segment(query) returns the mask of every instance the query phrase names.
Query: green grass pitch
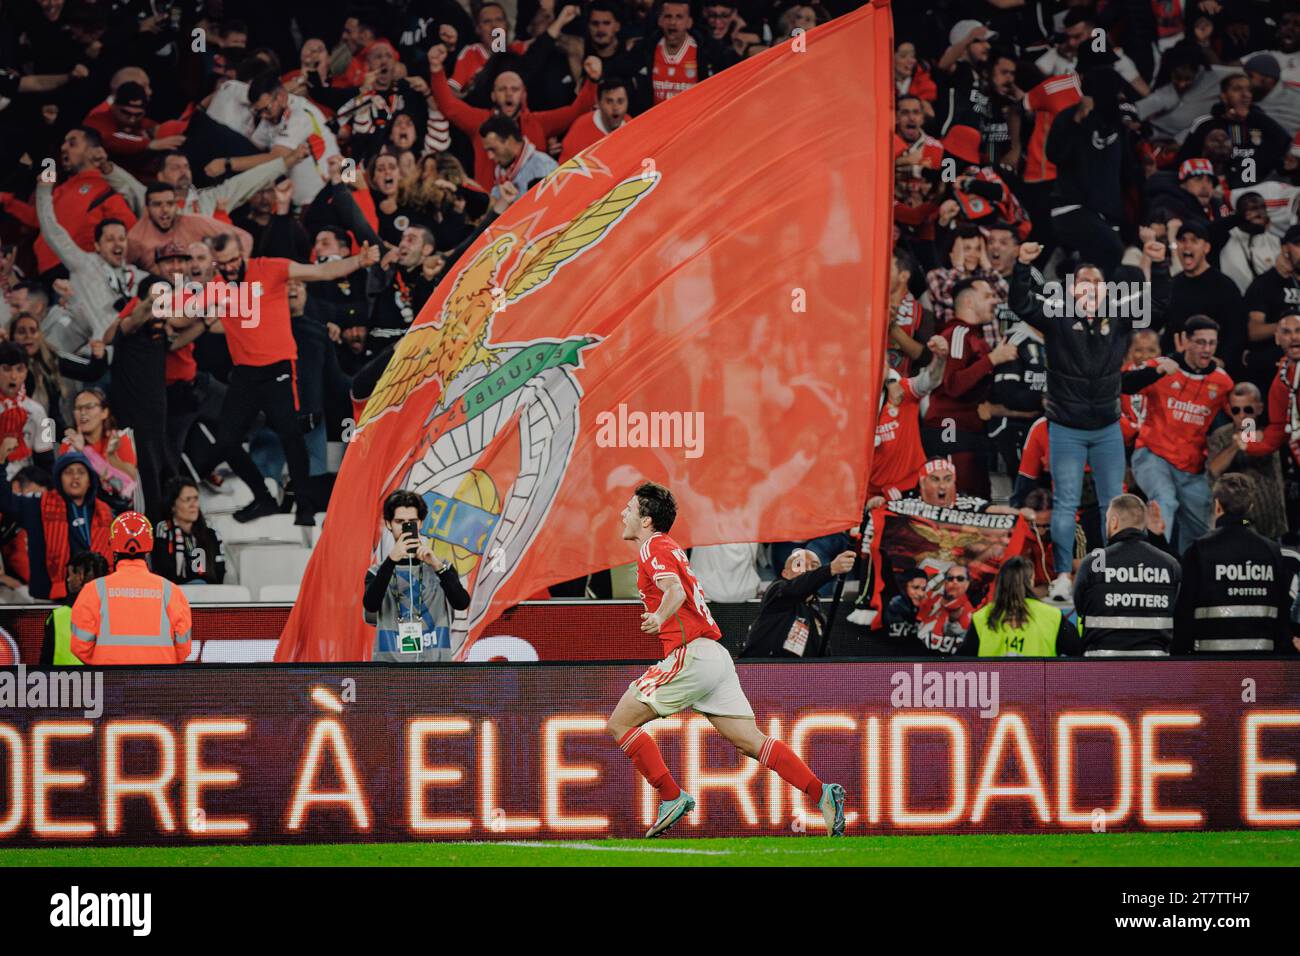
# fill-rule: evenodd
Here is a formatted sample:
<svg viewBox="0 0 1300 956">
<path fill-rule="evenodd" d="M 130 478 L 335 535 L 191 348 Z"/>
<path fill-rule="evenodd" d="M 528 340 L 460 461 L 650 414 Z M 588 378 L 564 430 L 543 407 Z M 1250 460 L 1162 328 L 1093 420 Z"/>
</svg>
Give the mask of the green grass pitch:
<svg viewBox="0 0 1300 956">
<path fill-rule="evenodd" d="M 459 842 L 341 845 L 2 849 L 0 867 L 200 866 L 946 866 L 1300 866 L 1300 832 L 1278 831 L 1225 832 L 853 837 L 833 840 L 825 837 L 772 837 L 768 838 L 481 842 Z"/>
</svg>

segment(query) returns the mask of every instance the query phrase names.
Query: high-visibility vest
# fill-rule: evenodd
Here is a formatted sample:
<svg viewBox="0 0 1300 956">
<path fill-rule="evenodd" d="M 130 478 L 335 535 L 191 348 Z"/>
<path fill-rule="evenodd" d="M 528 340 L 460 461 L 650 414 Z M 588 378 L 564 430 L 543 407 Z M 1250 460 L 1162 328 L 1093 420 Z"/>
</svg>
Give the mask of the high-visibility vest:
<svg viewBox="0 0 1300 956">
<path fill-rule="evenodd" d="M 978 636 L 978 657 L 991 657 L 1023 656 L 1028 657 L 1056 657 L 1056 640 L 1062 616 L 1059 610 L 1034 599 L 1027 601 L 1028 620 L 1022 627 L 1013 627 L 1004 618 L 996 629 L 988 625 L 992 609 L 992 601 L 975 612 L 972 619 Z"/>
<path fill-rule="evenodd" d="M 51 614 L 54 630 L 54 642 L 53 663 L 54 667 L 69 666 L 80 666 L 84 663 L 71 651 L 71 606 L 64 605 L 55 608 Z"/>
<path fill-rule="evenodd" d="M 86 585 L 78 596 L 71 613 L 72 649 L 84 662 L 93 666 L 120 664 L 171 664 L 185 662 L 191 649 L 191 615 L 189 605 L 180 587 L 149 571 L 144 559 L 120 560 L 115 571 Z"/>
</svg>

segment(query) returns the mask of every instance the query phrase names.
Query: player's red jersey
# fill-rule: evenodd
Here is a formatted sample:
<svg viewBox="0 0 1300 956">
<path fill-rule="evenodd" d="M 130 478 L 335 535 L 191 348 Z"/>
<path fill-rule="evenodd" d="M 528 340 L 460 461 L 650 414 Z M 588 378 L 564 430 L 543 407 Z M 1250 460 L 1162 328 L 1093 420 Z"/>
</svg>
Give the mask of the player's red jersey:
<svg viewBox="0 0 1300 956">
<path fill-rule="evenodd" d="M 685 601 L 672 618 L 665 622 L 659 634 L 665 658 L 677 647 L 699 638 L 720 639 L 721 633 L 708 608 L 704 593 L 689 564 L 685 550 L 666 534 L 657 532 L 642 544 L 638 558 L 638 590 L 646 611 L 656 613 L 664 597 L 664 590 L 658 582 L 665 577 L 677 577 L 686 595 Z"/>
<path fill-rule="evenodd" d="M 1207 435 L 1213 420 L 1227 403 L 1234 384 L 1230 376 L 1216 366 L 1204 374 L 1191 373 L 1180 366 L 1176 372 L 1161 377 L 1141 391 L 1149 399 L 1145 404 L 1145 419 L 1138 434 L 1136 448 L 1146 448 L 1179 470 L 1196 474 L 1204 469 L 1207 451 Z M 1158 360 L 1152 358 L 1145 367 L 1155 367 Z"/>
</svg>

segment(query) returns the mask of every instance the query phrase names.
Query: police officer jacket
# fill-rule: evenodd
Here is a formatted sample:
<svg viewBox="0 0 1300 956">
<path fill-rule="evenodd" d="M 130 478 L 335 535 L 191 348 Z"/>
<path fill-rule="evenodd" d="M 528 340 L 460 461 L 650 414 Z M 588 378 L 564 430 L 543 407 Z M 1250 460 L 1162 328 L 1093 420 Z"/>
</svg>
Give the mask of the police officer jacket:
<svg viewBox="0 0 1300 956">
<path fill-rule="evenodd" d="M 1126 528 L 1113 536 L 1108 547 L 1094 551 L 1081 564 L 1074 586 L 1074 604 L 1080 620 L 1085 656 L 1143 657 L 1167 655 L 1173 643 L 1174 613 L 1182 572 L 1177 559 L 1149 543 L 1139 528 Z"/>
<path fill-rule="evenodd" d="M 1175 614 L 1174 653 L 1270 654 L 1290 652 L 1289 617 L 1292 583 L 1279 545 L 1254 531 L 1241 515 L 1223 515 L 1215 529 L 1189 546 L 1182 559 L 1183 584 Z"/>
</svg>

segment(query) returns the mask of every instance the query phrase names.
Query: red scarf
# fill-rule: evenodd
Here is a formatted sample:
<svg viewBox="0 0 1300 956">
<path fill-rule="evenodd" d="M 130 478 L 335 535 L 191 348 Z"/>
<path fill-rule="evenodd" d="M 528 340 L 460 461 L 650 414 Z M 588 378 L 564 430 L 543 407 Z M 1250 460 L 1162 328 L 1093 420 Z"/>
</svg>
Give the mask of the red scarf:
<svg viewBox="0 0 1300 956">
<path fill-rule="evenodd" d="M 27 397 L 24 385 L 20 385 L 18 392 L 13 398 L 0 399 L 0 438 L 11 436 L 18 438 L 18 444 L 5 460 L 11 462 L 22 461 L 31 456 L 31 449 L 26 445 L 24 433 L 28 418 L 28 412 L 24 405 Z"/>
<path fill-rule="evenodd" d="M 45 544 L 45 561 L 50 580 L 50 599 L 61 600 L 66 594 L 65 573 L 71 554 L 68 512 L 68 500 L 59 491 L 49 490 L 41 495 L 41 513 Z M 104 556 L 111 566 L 110 527 L 113 516 L 109 505 L 94 497 L 91 513 L 90 542 L 92 550 Z"/>
<path fill-rule="evenodd" d="M 1284 359 L 1279 370 L 1279 377 L 1288 390 L 1287 422 L 1286 427 L 1289 449 L 1296 462 L 1300 465 L 1300 401 L 1297 396 L 1300 389 L 1300 363 L 1294 363 L 1289 359 Z"/>
<path fill-rule="evenodd" d="M 499 185 L 506 182 L 512 182 L 522 166 L 537 150 L 530 140 L 525 139 L 522 148 L 513 162 L 507 167 L 495 166 L 495 183 Z"/>
</svg>

